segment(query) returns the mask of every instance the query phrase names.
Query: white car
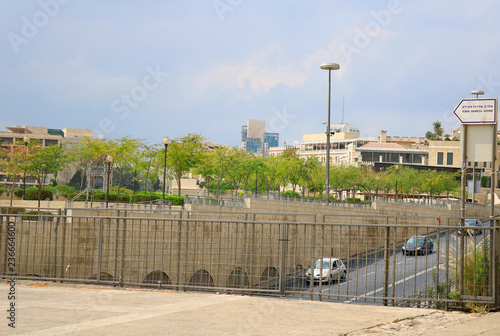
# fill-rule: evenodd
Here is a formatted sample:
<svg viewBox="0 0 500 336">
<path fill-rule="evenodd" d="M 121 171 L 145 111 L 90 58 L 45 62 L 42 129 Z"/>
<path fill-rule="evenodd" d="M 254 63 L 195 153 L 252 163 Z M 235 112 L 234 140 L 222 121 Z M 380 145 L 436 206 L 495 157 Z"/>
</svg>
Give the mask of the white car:
<svg viewBox="0 0 500 336">
<path fill-rule="evenodd" d="M 334 280 L 342 280 L 346 278 L 347 271 L 345 266 L 341 259 L 335 258 L 322 258 L 315 261 L 314 269 L 309 268 L 305 274 L 307 281 L 319 281 L 324 282 Z"/>
</svg>

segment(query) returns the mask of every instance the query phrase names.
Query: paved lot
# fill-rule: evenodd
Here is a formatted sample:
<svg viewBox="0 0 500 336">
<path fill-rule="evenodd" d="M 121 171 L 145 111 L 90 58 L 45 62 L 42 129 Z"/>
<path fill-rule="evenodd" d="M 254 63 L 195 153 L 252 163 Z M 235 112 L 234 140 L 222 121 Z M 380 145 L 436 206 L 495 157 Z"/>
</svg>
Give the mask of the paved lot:
<svg viewBox="0 0 500 336">
<path fill-rule="evenodd" d="M 152 290 L 126 289 L 81 285 L 72 285 L 25 281 L 15 284 L 15 329 L 8 327 L 8 314 L 10 285 L 4 282 L 0 286 L 0 300 L 4 317 L 0 317 L 0 335 L 312 335 L 454 335 L 500 335 L 500 312 L 483 315 L 408 308 L 379 307 L 350 304 L 303 301 L 299 300 L 195 293 L 185 293 Z"/>
</svg>

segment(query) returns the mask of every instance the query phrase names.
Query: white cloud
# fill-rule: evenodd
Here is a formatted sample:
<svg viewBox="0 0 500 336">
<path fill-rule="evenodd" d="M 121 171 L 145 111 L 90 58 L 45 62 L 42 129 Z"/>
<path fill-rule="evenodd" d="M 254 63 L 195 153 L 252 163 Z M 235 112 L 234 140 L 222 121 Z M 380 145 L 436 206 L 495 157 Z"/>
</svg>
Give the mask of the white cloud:
<svg viewBox="0 0 500 336">
<path fill-rule="evenodd" d="M 292 62 L 278 66 L 271 65 L 270 58 L 272 57 L 274 48 L 267 48 L 267 50 L 254 55 L 242 64 L 233 64 L 221 65 L 202 74 L 196 81 L 199 90 L 205 92 L 216 87 L 231 91 L 237 91 L 238 98 L 248 99 L 266 93 L 273 88 L 280 84 L 284 84 L 290 87 L 300 86 L 306 81 L 307 77 L 303 69 Z"/>
</svg>

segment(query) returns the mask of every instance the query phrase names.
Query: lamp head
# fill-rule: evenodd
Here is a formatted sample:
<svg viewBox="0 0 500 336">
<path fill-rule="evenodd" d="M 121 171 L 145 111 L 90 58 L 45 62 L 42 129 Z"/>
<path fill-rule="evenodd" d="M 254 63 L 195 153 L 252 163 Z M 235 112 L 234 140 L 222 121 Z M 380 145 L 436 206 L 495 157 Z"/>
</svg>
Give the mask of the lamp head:
<svg viewBox="0 0 500 336">
<path fill-rule="evenodd" d="M 338 70 L 340 69 L 340 65 L 336 63 L 324 63 L 320 65 L 320 68 L 324 70 Z"/>
</svg>

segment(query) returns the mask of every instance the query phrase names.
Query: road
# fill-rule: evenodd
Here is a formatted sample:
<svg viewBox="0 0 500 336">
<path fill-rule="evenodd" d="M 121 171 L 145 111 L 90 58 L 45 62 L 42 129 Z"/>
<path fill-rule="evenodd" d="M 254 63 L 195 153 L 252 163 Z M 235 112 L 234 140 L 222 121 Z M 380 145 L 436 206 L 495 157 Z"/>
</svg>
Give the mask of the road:
<svg viewBox="0 0 500 336">
<path fill-rule="evenodd" d="M 431 254 L 415 256 L 403 255 L 401 251 L 401 246 L 390 246 L 390 250 L 388 274 L 388 283 L 386 297 L 402 298 L 420 296 L 428 296 L 426 292 L 435 287 L 438 280 L 441 284 L 446 278 L 447 273 L 451 278 L 455 269 L 455 260 L 459 260 L 457 247 L 462 239 L 454 230 L 450 230 L 448 243 L 447 230 L 443 230 L 438 238 L 436 234 L 430 236 L 433 240 L 434 248 Z M 373 303 L 378 304 L 383 303 L 384 291 L 384 273 L 385 265 L 383 251 L 372 255 L 346 261 L 348 272 L 346 280 L 338 281 L 334 280 L 328 283 L 314 283 L 312 288 L 316 298 L 327 301 L 339 301 L 347 303 Z M 311 284 L 302 277 L 298 277 L 287 284 L 287 290 L 297 291 L 291 296 L 297 296 L 309 299 L 310 295 Z M 476 235 L 467 235 L 463 238 L 466 244 L 480 245 L 490 233 L 486 232 Z M 483 227 L 489 227 L 489 222 L 484 222 Z"/>
</svg>

